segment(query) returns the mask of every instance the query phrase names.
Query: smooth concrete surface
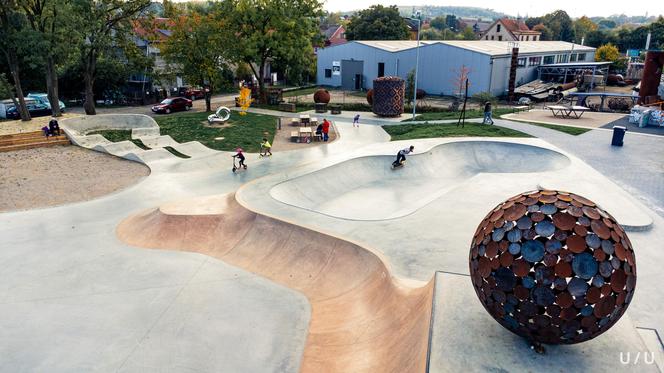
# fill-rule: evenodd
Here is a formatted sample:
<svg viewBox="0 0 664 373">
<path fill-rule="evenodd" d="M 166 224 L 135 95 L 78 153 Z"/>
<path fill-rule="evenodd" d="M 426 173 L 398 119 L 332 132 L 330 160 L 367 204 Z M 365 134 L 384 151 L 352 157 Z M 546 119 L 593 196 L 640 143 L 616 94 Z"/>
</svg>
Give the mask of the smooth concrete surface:
<svg viewBox="0 0 664 373">
<path fill-rule="evenodd" d="M 644 373 L 660 371 L 655 363 L 647 364 L 644 355 L 650 352 L 631 321 L 629 315 L 625 315 L 608 331 L 587 342 L 571 345 L 545 345 L 545 354 L 537 354 L 524 339 L 509 331 L 496 322 L 485 310 L 476 296 L 468 276 L 444 273 L 437 273 L 436 278 L 436 289 L 432 331 L 429 373 L 454 372 L 554 372 L 607 372 L 611 371 Z M 630 362 L 626 364 L 621 363 L 621 352 L 623 361 L 628 361 L 627 352 L 631 357 Z M 636 361 L 636 353 L 640 353 L 640 361 Z"/>
<path fill-rule="evenodd" d="M 567 156 L 571 164 L 560 169 L 531 173 L 479 173 L 411 214 L 390 220 L 362 221 L 335 218 L 279 202 L 269 194 L 275 185 L 363 156 L 394 156 L 397 150 L 413 143 L 420 154 L 441 144 L 469 140 L 465 139 L 433 139 L 389 143 L 389 136 L 379 127 L 367 124 L 355 129 L 348 123 L 334 123 L 340 140 L 312 148 L 277 153 L 268 159 L 247 155 L 248 171 L 232 174 L 230 153 L 218 152 L 185 159 L 164 156 L 165 149 L 148 150 L 151 175 L 140 183 L 122 191 L 95 200 L 53 208 L 0 214 L 0 235 L 3 239 L 0 254 L 0 328 L 11 337 L 0 339 L 0 371 L 275 371 L 298 371 L 302 366 L 314 313 L 310 297 L 289 281 L 281 270 L 270 272 L 268 265 L 256 269 L 251 262 L 269 263 L 270 256 L 256 260 L 249 254 L 234 264 L 255 271 L 257 275 L 218 260 L 214 255 L 176 251 L 186 249 L 173 244 L 156 251 L 121 244 L 114 233 L 119 223 L 128 217 L 166 205 L 161 211 L 173 215 L 173 202 L 194 197 L 216 196 L 234 192 L 240 205 L 255 214 L 370 249 L 383 262 L 385 274 L 398 283 L 414 289 L 430 281 L 436 270 L 466 273 L 469 243 L 477 224 L 490 209 L 512 195 L 539 187 L 585 188 L 583 195 L 596 201 L 625 225 L 648 230 L 628 232 L 636 252 L 639 278 L 636 293 L 626 316 L 638 327 L 664 332 L 661 310 L 664 298 L 659 285 L 664 281 L 660 263 L 664 263 L 664 220 L 574 155 L 580 150 L 563 151 L 540 139 L 471 139 L 475 141 L 515 143 L 549 149 Z M 365 356 L 372 357 L 372 346 L 387 343 L 380 335 L 365 344 Z M 199 217 L 190 218 L 191 207 L 177 203 L 185 221 L 196 223 Z M 361 312 L 350 306 L 335 313 Z M 583 356 L 571 354 L 570 359 L 584 363 Z M 378 296 L 372 299 L 377 305 L 385 299 Z M 564 370 L 571 365 L 562 365 L 551 370 Z M 583 365 L 585 371 L 595 371 L 591 365 Z M 642 344 L 635 339 L 631 345 L 640 348 Z M 272 234 L 264 233 L 262 238 L 269 241 Z M 408 168 L 419 156 L 410 157 Z M 204 214 L 219 213 L 213 207 Z M 462 330 L 469 342 L 474 337 Z M 297 274 L 306 273 L 306 268 L 298 268 Z M 609 369 L 620 370 L 618 362 Z M 342 271 L 347 265 L 335 265 Z"/>
<path fill-rule="evenodd" d="M 425 369 L 427 354 L 430 313 L 432 302 L 432 283 L 408 285 L 391 277 L 382 259 L 370 249 L 272 218 L 254 213 L 237 204 L 233 194 L 180 201 L 139 213 L 122 222 L 117 229 L 119 239 L 133 246 L 193 251 L 218 258 L 228 263 L 261 275 L 306 295 L 313 307 L 301 370 L 307 372 L 375 372 L 379 371 L 420 372 Z"/>
<path fill-rule="evenodd" d="M 409 215 L 479 174 L 496 173 L 538 173 L 562 169 L 570 165 L 570 158 L 550 149 L 515 143 L 468 140 L 441 144 L 429 149 L 425 153 L 411 156 L 407 166 L 397 169 L 387 167 L 395 156 L 367 156 L 355 158 L 329 167 L 282 182 L 270 189 L 270 195 L 281 202 L 334 217 L 353 220 L 380 220 L 393 219 Z"/>
</svg>

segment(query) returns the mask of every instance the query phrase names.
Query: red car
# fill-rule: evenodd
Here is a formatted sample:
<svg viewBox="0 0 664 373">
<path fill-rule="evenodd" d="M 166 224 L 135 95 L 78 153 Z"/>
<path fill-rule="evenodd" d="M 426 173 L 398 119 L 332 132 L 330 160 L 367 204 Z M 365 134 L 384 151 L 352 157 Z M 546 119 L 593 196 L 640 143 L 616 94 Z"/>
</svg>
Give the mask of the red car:
<svg viewBox="0 0 664 373">
<path fill-rule="evenodd" d="M 160 103 L 152 107 L 152 111 L 155 113 L 164 113 L 168 114 L 174 111 L 182 111 L 184 110 L 189 111 L 192 107 L 192 101 L 186 98 L 180 97 L 176 97 L 174 98 L 169 98 L 165 99 Z"/>
</svg>

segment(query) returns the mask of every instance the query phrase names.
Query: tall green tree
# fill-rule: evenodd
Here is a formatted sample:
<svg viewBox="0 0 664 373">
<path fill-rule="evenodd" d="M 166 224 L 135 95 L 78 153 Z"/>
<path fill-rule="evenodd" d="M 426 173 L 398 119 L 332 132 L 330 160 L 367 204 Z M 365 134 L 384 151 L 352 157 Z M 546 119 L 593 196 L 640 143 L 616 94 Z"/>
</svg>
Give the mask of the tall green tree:
<svg viewBox="0 0 664 373">
<path fill-rule="evenodd" d="M 38 56 L 44 66 L 48 99 L 54 116 L 61 116 L 59 102 L 58 79 L 57 68 L 65 63 L 73 52 L 74 43 L 69 42 L 78 37 L 75 25 L 75 21 L 71 16 L 71 8 L 68 1 L 60 0 L 22 0 L 21 4 L 31 29 L 37 35 L 38 45 L 33 51 L 33 55 Z"/>
<path fill-rule="evenodd" d="M 447 15 L 446 16 L 445 21 L 448 28 L 454 31 L 457 31 L 457 24 L 458 26 L 457 18 L 455 15 L 449 14 Z"/>
<path fill-rule="evenodd" d="M 407 25 L 404 19 L 400 16 L 398 8 L 394 6 L 385 7 L 381 5 L 374 5 L 369 8 L 362 10 L 352 17 L 346 29 L 346 38 L 349 40 L 405 40 L 409 39 L 409 33 Z"/>
<path fill-rule="evenodd" d="M 227 20 L 227 28 L 232 32 L 235 41 L 226 47 L 232 48 L 233 57 L 236 61 L 247 63 L 258 81 L 261 101 L 265 101 L 266 97 L 263 80 L 266 72 L 267 65 L 270 60 L 293 66 L 308 66 L 313 58 L 313 43 L 322 43 L 319 28 L 319 18 L 322 14 L 321 5 L 317 0 L 228 0 L 223 3 L 220 16 Z"/>
<path fill-rule="evenodd" d="M 541 23 L 540 23 L 531 28 L 533 29 L 531 30 L 538 31 L 541 33 L 540 40 L 544 41 L 548 41 L 552 40 L 552 31 L 548 27 Z"/>
<path fill-rule="evenodd" d="M 430 22 L 431 27 L 440 30 L 447 28 L 447 25 L 445 17 L 441 16 L 436 16 L 438 17 L 433 18 Z"/>
<path fill-rule="evenodd" d="M 94 94 L 94 86 L 96 75 L 97 61 L 102 56 L 112 57 L 114 55 L 119 56 L 118 50 L 124 48 L 131 48 L 133 45 L 129 39 L 132 34 L 132 21 L 136 19 L 142 11 L 150 5 L 150 0 L 133 0 L 129 1 L 119 0 L 73 0 L 72 4 L 74 12 L 79 22 L 79 31 L 82 35 L 81 41 L 78 46 L 82 63 L 84 67 L 85 99 L 84 107 L 86 114 L 91 115 L 96 114 Z"/>
<path fill-rule="evenodd" d="M 163 58 L 177 69 L 177 74 L 184 76 L 186 80 L 201 86 L 208 86 L 211 92 L 220 84 L 223 78 L 222 71 L 229 70 L 227 63 L 231 55 L 229 45 L 234 44 L 234 37 L 227 25 L 228 21 L 215 12 L 201 14 L 198 10 L 174 19 L 174 24 L 170 29 L 172 33 L 166 42 L 162 44 L 161 51 Z M 211 111 L 210 95 L 206 95 L 206 110 Z"/>
<path fill-rule="evenodd" d="M 575 33 L 572 20 L 564 10 L 557 10 L 548 14 L 543 17 L 543 24 L 551 30 L 551 40 L 558 40 L 571 42 L 575 40 Z"/>
<path fill-rule="evenodd" d="M 587 37 L 588 33 L 589 33 L 598 29 L 598 25 L 594 23 L 591 19 L 586 16 L 582 16 L 573 22 L 574 31 L 578 42 Z"/>
<path fill-rule="evenodd" d="M 20 73 L 21 57 L 26 55 L 30 48 L 31 41 L 30 34 L 26 32 L 26 21 L 24 15 L 20 13 L 18 0 L 0 0 L 0 51 L 3 55 L 9 69 L 13 82 L 10 88 L 12 101 L 19 110 L 22 121 L 29 121 L 31 118 L 25 102 Z"/>
</svg>

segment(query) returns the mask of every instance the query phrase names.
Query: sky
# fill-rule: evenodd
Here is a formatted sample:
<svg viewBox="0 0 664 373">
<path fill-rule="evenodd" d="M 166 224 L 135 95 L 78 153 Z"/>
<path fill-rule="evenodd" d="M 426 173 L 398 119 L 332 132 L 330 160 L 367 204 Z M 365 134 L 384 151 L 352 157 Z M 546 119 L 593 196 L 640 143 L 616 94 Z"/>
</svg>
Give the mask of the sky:
<svg viewBox="0 0 664 373">
<path fill-rule="evenodd" d="M 568 0 L 540 1 L 524 0 L 519 1 L 511 0 L 502 0 L 491 2 L 484 0 L 451 0 L 439 1 L 431 0 L 427 1 L 417 0 L 391 0 L 387 2 L 372 0 L 324 0 L 324 9 L 330 11 L 347 11 L 367 8 L 373 4 L 394 5 L 425 5 L 448 6 L 468 6 L 488 8 L 511 15 L 532 16 L 539 16 L 558 9 L 564 9 L 573 19 L 584 15 L 591 16 L 607 16 L 615 14 L 625 14 L 629 16 L 642 15 L 655 15 L 664 14 L 664 1 L 658 0 L 639 0 L 632 2 L 624 2 L 601 0 Z"/>
</svg>

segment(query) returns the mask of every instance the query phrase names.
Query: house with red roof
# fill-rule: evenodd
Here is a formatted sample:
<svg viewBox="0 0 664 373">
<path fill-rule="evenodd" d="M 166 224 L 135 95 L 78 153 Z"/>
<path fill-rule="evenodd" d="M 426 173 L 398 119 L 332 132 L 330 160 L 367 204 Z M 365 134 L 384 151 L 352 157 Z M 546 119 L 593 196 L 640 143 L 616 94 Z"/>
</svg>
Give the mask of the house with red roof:
<svg viewBox="0 0 664 373">
<path fill-rule="evenodd" d="M 539 41 L 541 37 L 541 32 L 532 30 L 520 19 L 501 18 L 501 19 L 495 21 L 485 32 L 480 35 L 480 40 L 511 41 Z"/>
</svg>

